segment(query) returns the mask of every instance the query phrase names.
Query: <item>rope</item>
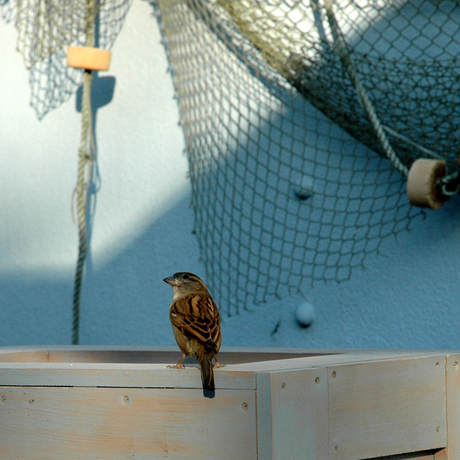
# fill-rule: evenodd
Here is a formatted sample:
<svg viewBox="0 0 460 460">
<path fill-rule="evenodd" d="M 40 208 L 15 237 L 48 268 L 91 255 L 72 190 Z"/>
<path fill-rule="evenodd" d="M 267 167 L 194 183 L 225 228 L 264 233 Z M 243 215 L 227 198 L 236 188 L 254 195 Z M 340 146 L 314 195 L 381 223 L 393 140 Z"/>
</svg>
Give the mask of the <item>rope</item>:
<svg viewBox="0 0 460 460">
<path fill-rule="evenodd" d="M 460 193 L 460 169 L 458 169 L 449 175 L 445 176 L 441 179 L 438 182 L 441 192 L 444 196 L 451 197 L 459 193 Z"/>
<path fill-rule="evenodd" d="M 366 113 L 374 131 L 387 157 L 398 171 L 403 175 L 408 176 L 408 169 L 399 159 L 392 147 L 386 135 L 383 127 L 362 83 L 358 75 L 353 61 L 348 51 L 342 34 L 333 11 L 332 0 L 324 0 L 324 4 L 329 24 L 333 37 L 335 50 L 341 60 L 343 65 L 356 89 L 360 103 Z"/>
<path fill-rule="evenodd" d="M 85 70 L 83 80 L 82 111 L 82 126 L 77 178 L 77 183 L 75 189 L 77 205 L 77 217 L 79 241 L 79 249 L 74 286 L 73 305 L 72 344 L 76 346 L 79 342 L 80 318 L 80 306 L 81 292 L 84 269 L 88 248 L 87 223 L 87 214 L 89 194 L 89 186 L 91 178 L 92 168 L 95 157 L 95 146 L 92 122 L 91 92 L 92 84 L 92 74 L 90 70 Z M 95 34 L 95 19 L 97 13 L 94 0 L 88 0 L 88 17 L 86 46 L 93 46 Z"/>
<path fill-rule="evenodd" d="M 298 1 L 216 0 L 160 0 L 161 19 L 175 84 L 187 146 L 195 221 L 194 229 L 212 293 L 230 317 L 272 298 L 307 293 L 315 283 L 347 281 L 354 271 L 363 268 L 368 255 L 378 253 L 384 240 L 407 230 L 412 218 L 422 212 L 409 204 L 404 181 L 383 152 L 365 111 L 359 104 L 356 90 L 334 48 L 323 0 Z M 400 160 L 410 162 L 414 152 L 420 157 L 420 151 L 406 141 L 413 133 L 426 132 L 412 127 L 417 118 L 407 107 L 427 105 L 399 100 L 407 86 L 394 83 L 414 77 L 412 96 L 435 92 L 424 86 L 423 72 L 417 59 L 409 70 L 400 61 L 387 63 L 386 56 L 370 51 L 371 59 L 350 47 L 357 42 L 363 52 L 374 45 L 370 41 L 380 30 L 372 29 L 383 22 L 393 31 L 392 17 L 399 14 L 398 2 L 388 2 L 391 13 L 379 11 L 381 2 L 336 2 L 333 8 L 358 74 L 380 116 L 380 121 L 399 131 L 405 138 L 385 132 Z M 427 148 L 441 152 L 436 143 L 430 143 L 427 135 Z M 326 120 L 325 115 L 342 128 L 341 133 Z M 345 3 L 347 16 L 334 9 Z M 348 40 L 345 30 L 353 31 L 353 43 Z M 360 36 L 354 29 L 369 31 L 370 35 Z M 363 146 L 351 141 L 351 136 L 362 141 Z M 416 140 L 425 143 L 425 137 L 417 135 Z M 381 156 L 368 152 L 372 146 Z M 382 96 L 381 104 L 373 95 Z M 443 76 L 441 64 L 438 78 Z"/>
</svg>

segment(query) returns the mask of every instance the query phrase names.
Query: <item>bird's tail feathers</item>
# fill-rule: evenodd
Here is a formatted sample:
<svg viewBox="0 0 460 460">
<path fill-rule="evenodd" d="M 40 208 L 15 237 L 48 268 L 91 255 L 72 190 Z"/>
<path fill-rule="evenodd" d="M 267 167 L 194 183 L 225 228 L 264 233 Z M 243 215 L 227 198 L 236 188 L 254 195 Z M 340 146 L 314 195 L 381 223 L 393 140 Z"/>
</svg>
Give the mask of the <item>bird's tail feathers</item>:
<svg viewBox="0 0 460 460">
<path fill-rule="evenodd" d="M 214 372 L 213 369 L 212 359 L 208 354 L 203 353 L 198 356 L 197 357 L 201 370 L 201 374 L 203 389 L 211 391 L 215 390 Z"/>
</svg>

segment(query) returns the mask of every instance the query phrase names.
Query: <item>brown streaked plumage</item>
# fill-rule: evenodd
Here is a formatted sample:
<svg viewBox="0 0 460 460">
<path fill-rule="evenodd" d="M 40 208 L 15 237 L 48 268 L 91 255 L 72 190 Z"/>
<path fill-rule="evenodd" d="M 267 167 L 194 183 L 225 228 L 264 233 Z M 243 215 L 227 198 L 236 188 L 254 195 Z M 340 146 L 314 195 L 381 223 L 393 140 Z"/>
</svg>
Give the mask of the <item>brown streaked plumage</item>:
<svg viewBox="0 0 460 460">
<path fill-rule="evenodd" d="M 220 349 L 222 339 L 220 325 L 220 317 L 218 309 L 203 281 L 196 275 L 186 272 L 179 272 L 163 280 L 173 287 L 173 299 L 170 309 L 169 315 L 176 341 L 183 354 L 177 365 L 167 367 L 183 369 L 182 361 L 188 356 L 196 357 L 200 365 L 203 389 L 214 391 L 215 387 L 212 359 L 216 358 L 214 367 L 221 367 L 217 359 L 217 355 Z"/>
</svg>

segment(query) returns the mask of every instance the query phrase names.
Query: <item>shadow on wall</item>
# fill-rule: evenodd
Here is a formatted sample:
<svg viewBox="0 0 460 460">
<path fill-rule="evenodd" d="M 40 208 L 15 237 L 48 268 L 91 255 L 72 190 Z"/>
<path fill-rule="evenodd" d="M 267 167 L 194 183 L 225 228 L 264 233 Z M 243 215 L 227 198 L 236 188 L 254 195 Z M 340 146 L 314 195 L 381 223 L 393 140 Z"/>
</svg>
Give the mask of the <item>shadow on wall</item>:
<svg viewBox="0 0 460 460">
<path fill-rule="evenodd" d="M 428 214 L 426 220 L 418 222 L 410 233 L 401 232 L 398 245 L 386 243 L 381 251 L 389 257 L 369 257 L 366 271 L 357 270 L 350 281 L 342 284 L 319 285 L 308 291 L 317 309 L 318 322 L 309 330 L 296 331 L 283 320 L 277 335 L 277 346 L 362 346 L 453 347 L 457 336 L 454 318 L 458 316 L 459 278 L 455 255 L 459 231 L 458 214 L 459 200 L 455 199 L 438 212 Z M 83 286 L 81 344 L 112 344 L 175 345 L 167 316 L 171 298 L 170 288 L 162 282 L 162 278 L 180 270 L 194 271 L 205 279 L 195 237 L 191 235 L 193 218 L 186 198 L 156 221 L 107 262 L 98 264 L 96 255 L 87 268 Z M 43 344 L 70 344 L 73 270 L 59 275 L 26 276 L 22 273 L 0 278 L 1 299 L 0 345 Z M 247 137 L 255 146 L 247 152 L 235 151 L 228 160 L 236 172 L 248 174 L 240 188 L 235 181 L 235 193 L 237 197 L 252 180 L 254 193 L 259 193 L 265 175 L 273 176 L 285 159 L 280 155 L 275 165 L 270 164 L 268 154 L 284 147 L 283 128 L 273 112 L 272 129 L 263 126 L 259 133 L 260 137 L 251 140 L 255 130 L 248 130 Z M 263 341 L 274 330 L 266 315 L 275 309 L 266 304 L 253 312 L 245 312 L 243 304 L 239 314 L 225 321 L 225 345 L 248 345 L 254 340 Z M 329 159 L 337 164 L 336 171 L 328 172 L 323 163 L 315 166 L 320 174 L 311 202 L 319 198 L 318 206 L 309 214 L 319 213 L 328 198 L 323 191 L 326 178 L 336 179 L 337 171 L 348 158 L 332 153 Z M 238 233 L 231 233 L 229 238 L 239 244 L 243 241 L 245 226 L 256 222 L 257 215 L 247 215 L 249 198 L 239 212 L 243 218 L 238 230 L 243 237 L 238 239 Z M 311 145 L 324 153 L 320 159 L 324 164 L 329 140 L 325 135 L 318 139 L 309 131 Z M 289 181 L 282 174 L 276 185 L 286 188 L 284 195 L 280 195 L 281 205 L 293 199 L 293 191 Z M 274 234 L 280 242 L 283 238 L 259 221 L 260 233 L 266 234 L 268 251 L 272 246 Z M 319 134 L 335 132 L 329 121 L 322 117 L 311 122 L 319 125 Z M 303 153 L 307 121 L 297 128 L 299 154 Z M 353 166 L 374 168 L 362 151 Z M 110 81 L 96 78 L 106 88 L 102 90 L 102 103 L 110 93 Z M 300 171 L 314 161 L 310 149 L 304 157 Z M 371 188 L 384 186 L 375 182 L 375 176 L 369 171 L 366 176 Z M 350 191 L 350 181 L 344 176 L 342 184 L 344 199 Z M 286 117 L 297 122 L 299 111 L 294 108 Z M 216 224 L 215 234 L 233 227 Z M 209 179 L 220 186 L 219 171 Z M 337 134 L 335 142 L 344 143 L 344 136 Z M 233 251 L 227 258 L 240 263 Z M 264 147 L 262 154 L 257 155 L 256 145 Z M 249 154 L 250 159 L 246 170 L 243 162 Z M 265 211 L 263 202 L 259 200 L 260 212 Z M 272 183 L 266 193 L 274 193 Z M 242 329 L 247 331 L 244 336 L 237 336 Z M 283 214 L 278 220 L 282 223 L 286 220 Z M 256 167 L 256 160 L 266 160 Z M 358 186 L 360 181 L 356 176 L 354 185 Z M 330 189 L 330 197 L 338 193 Z M 215 261 L 222 256 L 217 251 Z"/>
<path fill-rule="evenodd" d="M 100 77 L 98 72 L 93 72 L 92 93 L 92 106 L 94 115 L 93 122 L 94 129 L 96 126 L 97 110 L 103 107 L 111 102 L 114 96 L 116 80 L 114 76 L 108 76 Z M 81 114 L 83 86 L 81 84 L 77 90 L 76 101 L 76 110 Z"/>
<path fill-rule="evenodd" d="M 208 26 L 214 17 L 198 14 L 195 9 L 187 16 L 181 7 L 177 16 L 190 22 L 188 27 L 173 20 L 167 37 L 172 42 L 171 57 L 183 102 L 183 118 L 186 122 L 197 223 L 197 234 L 200 239 L 208 276 L 207 283 L 222 304 L 235 301 L 223 311 L 243 313 L 248 297 L 260 301 L 270 295 L 275 298 L 288 285 L 293 291 L 301 285 L 308 294 L 309 279 L 347 279 L 351 268 L 357 268 L 352 280 L 336 288 L 315 287 L 322 305 L 330 311 L 322 316 L 329 319 L 321 333 L 352 346 L 429 346 L 424 338 L 432 337 L 438 346 L 447 343 L 444 334 L 432 326 L 433 306 L 439 306 L 439 298 L 449 299 L 446 286 L 454 287 L 455 274 L 447 279 L 439 275 L 444 269 L 441 264 L 436 264 L 437 277 L 433 279 L 427 266 L 437 250 L 449 257 L 448 241 L 438 241 L 430 246 L 429 228 L 445 225 L 438 235 L 450 228 L 458 231 L 456 219 L 444 221 L 444 216 L 453 216 L 448 209 L 432 215 L 410 235 L 404 232 L 412 215 L 418 212 L 409 207 L 404 181 L 392 166 L 331 125 L 330 119 L 305 108 L 309 103 L 294 96 L 284 107 L 277 103 L 292 96 L 266 91 L 261 81 L 254 78 L 247 64 L 250 60 L 238 59 L 236 48 L 225 33 L 218 39 L 219 26 Z M 332 97 L 329 104 L 339 106 L 347 97 L 360 106 L 352 87 L 338 102 Z M 373 255 L 382 248 L 396 256 L 390 260 L 379 260 Z M 397 233 L 399 239 L 410 243 L 404 248 L 389 247 Z M 412 321 L 416 335 L 401 335 L 401 329 Z M 366 266 L 383 267 L 382 273 L 358 270 Z M 200 68 L 194 56 L 216 65 Z M 308 193 L 296 193 L 294 186 L 297 180 Z M 407 263 L 419 268 L 413 281 Z M 331 315 L 345 308 L 340 323 Z M 441 311 L 444 315 L 453 310 L 450 301 Z M 330 81 L 326 72 L 317 82 Z M 294 193 L 304 202 L 300 205 L 294 201 Z M 343 89 L 336 84 L 332 96 Z M 383 95 L 388 89 L 383 86 L 378 88 Z M 245 37 L 237 36 L 235 42 L 243 41 Z"/>
<path fill-rule="evenodd" d="M 171 290 L 162 280 L 176 271 L 183 270 L 193 271 L 204 276 L 202 267 L 198 260 L 199 255 L 196 239 L 191 233 L 193 220 L 188 196 L 153 223 L 140 235 L 109 261 L 99 266 L 88 265 L 83 283 L 80 344 L 112 344 L 175 345 L 169 322 L 168 310 L 171 302 Z M 34 276 L 22 273 L 0 277 L 0 309 L 2 316 L 0 323 L 0 346 L 39 344 L 70 344 L 72 316 L 73 269 L 59 274 L 46 273 Z"/>
<path fill-rule="evenodd" d="M 170 54 L 176 80 L 187 139 L 197 232 L 206 268 L 207 282 L 218 302 L 227 304 L 226 313 L 237 314 L 253 303 L 263 303 L 274 299 L 308 292 L 312 282 L 349 280 L 353 269 L 363 268 L 367 255 L 377 252 L 385 239 L 407 228 L 412 214 L 405 191 L 405 181 L 390 163 L 359 143 L 280 78 L 255 51 L 246 60 L 244 52 L 252 46 L 236 28 L 227 33 L 242 47 L 234 47 L 217 15 L 208 17 L 193 9 L 177 8 L 164 3 L 168 41 L 172 44 Z M 353 87 L 347 96 L 337 83 L 335 91 L 323 92 L 330 104 L 344 105 L 348 98 L 359 106 Z M 197 56 L 202 56 L 209 66 L 197 65 Z"/>
<path fill-rule="evenodd" d="M 356 271 L 351 280 L 341 284 L 318 285 L 309 292 L 309 298 L 315 307 L 317 320 L 310 329 L 301 329 L 296 326 L 293 315 L 297 300 L 288 299 L 260 306 L 229 318 L 223 314 L 224 346 L 354 347 L 458 348 L 458 328 L 455 319 L 460 311 L 456 300 L 460 295 L 460 278 L 455 255 L 460 249 L 459 197 L 455 197 L 440 210 L 428 213 L 425 220 L 418 220 L 411 231 L 400 234 L 396 242 L 388 241 L 383 245 L 381 256 L 370 256 L 366 270 Z M 81 337 L 81 344 L 134 345 L 175 345 L 168 317 L 171 293 L 163 278 L 179 270 L 193 271 L 204 277 L 196 239 L 192 234 L 192 215 L 187 197 L 149 227 L 111 260 L 99 266 L 88 266 L 83 287 Z M 55 275 L 44 273 L 41 277 L 18 273 L 0 278 L 0 310 L 2 314 L 0 324 L 0 346 L 24 345 L 69 344 L 71 335 L 71 304 L 73 285 L 73 272 Z M 274 322 L 281 320 L 277 336 L 272 336 Z"/>
</svg>

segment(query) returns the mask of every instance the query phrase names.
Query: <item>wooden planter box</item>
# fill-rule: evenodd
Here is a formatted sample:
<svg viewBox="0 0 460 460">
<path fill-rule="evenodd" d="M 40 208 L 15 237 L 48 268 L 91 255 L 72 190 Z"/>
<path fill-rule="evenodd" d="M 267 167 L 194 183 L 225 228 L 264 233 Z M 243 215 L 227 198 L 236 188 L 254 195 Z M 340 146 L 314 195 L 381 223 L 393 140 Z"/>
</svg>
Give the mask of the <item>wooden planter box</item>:
<svg viewBox="0 0 460 460">
<path fill-rule="evenodd" d="M 213 399 L 203 397 L 199 372 L 194 360 L 186 360 L 184 371 L 164 367 L 177 361 L 181 355 L 175 348 L 73 347 L 0 348 L 0 459 L 7 459 L 173 459 L 253 460 L 342 459 L 380 458 L 393 455 L 390 459 L 459 460 L 460 377 L 459 372 L 460 353 L 441 351 L 225 349 L 218 358 L 227 367 L 216 370 L 216 393 Z"/>
</svg>

